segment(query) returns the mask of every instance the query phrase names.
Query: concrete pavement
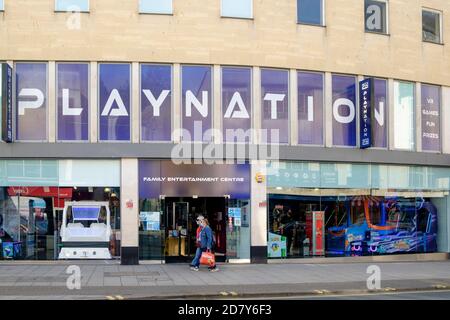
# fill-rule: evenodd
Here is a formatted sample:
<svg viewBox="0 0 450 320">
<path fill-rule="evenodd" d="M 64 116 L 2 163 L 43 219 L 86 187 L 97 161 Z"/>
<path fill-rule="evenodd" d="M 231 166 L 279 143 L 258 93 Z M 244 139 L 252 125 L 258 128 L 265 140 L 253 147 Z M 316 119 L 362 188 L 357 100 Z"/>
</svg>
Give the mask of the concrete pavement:
<svg viewBox="0 0 450 320">
<path fill-rule="evenodd" d="M 367 292 L 368 263 L 334 264 L 280 264 L 258 265 L 236 265 L 226 264 L 220 265 L 220 272 L 210 273 L 205 268 L 198 272 L 191 271 L 186 264 L 166 264 L 162 265 L 142 264 L 138 266 L 123 266 L 115 261 L 70 261 L 49 263 L 0 263 L 0 299 L 108 299 L 113 300 L 146 298 L 150 299 L 163 298 L 173 299 L 182 298 L 202 299 L 217 298 L 239 298 L 269 296 L 277 297 L 303 295 L 324 295 L 336 293 L 343 294 Z M 450 288 L 450 261 L 436 262 L 376 263 L 381 272 L 381 291 L 404 291 L 442 289 Z M 74 274 L 67 274 L 68 266 L 79 266 L 81 273 L 81 289 L 68 290 L 67 279 Z"/>
</svg>

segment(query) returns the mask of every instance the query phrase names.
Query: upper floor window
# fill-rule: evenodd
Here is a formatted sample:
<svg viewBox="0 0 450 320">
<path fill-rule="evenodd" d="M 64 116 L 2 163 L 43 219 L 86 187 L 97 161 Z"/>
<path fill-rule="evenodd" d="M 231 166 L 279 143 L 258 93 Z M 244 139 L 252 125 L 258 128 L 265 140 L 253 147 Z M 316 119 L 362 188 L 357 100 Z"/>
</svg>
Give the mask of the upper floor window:
<svg viewBox="0 0 450 320">
<path fill-rule="evenodd" d="M 247 18 L 249 19 L 253 18 L 253 0 L 221 0 L 221 17 Z"/>
<path fill-rule="evenodd" d="M 387 8 L 387 0 L 365 0 L 365 31 L 367 32 L 388 33 L 387 22 L 387 17 L 388 13 Z"/>
<path fill-rule="evenodd" d="M 70 11 L 85 12 L 89 12 L 89 0 L 55 0 L 55 11 Z"/>
<path fill-rule="evenodd" d="M 4 0 L 0 0 L 0 11 L 4 11 Z"/>
<path fill-rule="evenodd" d="M 171 14 L 173 13 L 173 9 L 172 0 L 140 0 L 139 3 L 139 11 L 140 13 L 161 14 Z"/>
<path fill-rule="evenodd" d="M 324 0 L 297 0 L 298 23 L 306 24 L 319 25 L 324 25 Z"/>
<path fill-rule="evenodd" d="M 423 41 L 437 43 L 442 43 L 441 35 L 442 33 L 442 16 L 441 12 L 435 10 L 427 9 L 422 9 L 422 27 Z"/>
</svg>

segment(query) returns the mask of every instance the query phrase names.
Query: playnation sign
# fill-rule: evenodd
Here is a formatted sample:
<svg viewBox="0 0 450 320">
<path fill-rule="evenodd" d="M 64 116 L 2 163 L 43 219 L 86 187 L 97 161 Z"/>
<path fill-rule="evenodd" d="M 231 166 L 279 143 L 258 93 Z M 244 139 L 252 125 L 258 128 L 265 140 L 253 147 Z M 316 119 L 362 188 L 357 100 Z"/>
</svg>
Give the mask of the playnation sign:
<svg viewBox="0 0 450 320">
<path fill-rule="evenodd" d="M 213 105 L 212 66 L 181 66 L 181 118 L 184 141 L 202 140 L 211 142 L 212 114 L 213 108 L 221 110 L 224 141 L 232 142 L 249 142 L 249 135 L 226 135 L 227 131 L 249 132 L 252 121 L 252 68 L 238 67 L 221 67 L 221 109 Z M 131 65 L 124 63 L 101 63 L 98 67 L 98 128 L 100 141 L 131 141 Z M 89 119 L 91 99 L 89 89 L 90 72 L 88 63 L 57 63 L 57 141 L 89 141 Z M 172 141 L 173 87 L 172 65 L 140 64 L 140 129 L 142 141 Z M 23 141 L 47 141 L 48 68 L 46 63 L 16 63 L 16 138 Z M 289 74 L 288 70 L 261 69 L 261 94 L 259 98 L 262 105 L 261 128 L 267 132 L 277 131 L 276 140 L 270 134 L 263 138 L 263 142 L 276 143 L 289 143 Z M 298 72 L 298 136 L 300 144 L 323 145 L 324 81 L 322 73 Z M 337 146 L 356 146 L 357 102 L 357 85 L 355 76 L 333 75 L 332 80 L 333 143 Z M 370 103 L 374 102 L 371 146 L 386 148 L 386 80 L 374 79 Z M 196 134 L 199 127 L 201 132 Z"/>
</svg>

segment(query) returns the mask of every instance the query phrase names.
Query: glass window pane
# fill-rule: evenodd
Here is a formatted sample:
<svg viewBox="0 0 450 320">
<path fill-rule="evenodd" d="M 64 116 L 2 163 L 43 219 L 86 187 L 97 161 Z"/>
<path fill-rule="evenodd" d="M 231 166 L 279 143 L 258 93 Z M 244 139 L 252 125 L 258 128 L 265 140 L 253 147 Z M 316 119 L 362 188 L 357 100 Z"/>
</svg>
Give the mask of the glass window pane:
<svg viewBox="0 0 450 320">
<path fill-rule="evenodd" d="M 441 41 L 440 38 L 440 14 L 436 12 L 433 12 L 424 10 L 422 11 L 423 35 L 423 40 L 425 41 L 429 41 L 438 43 Z"/>
<path fill-rule="evenodd" d="M 365 0 L 365 30 L 367 31 L 374 32 L 387 33 L 386 8 L 386 2 L 382 1 Z"/>
<path fill-rule="evenodd" d="M 297 12 L 298 14 L 298 23 L 314 24 L 321 25 L 323 24 L 322 17 L 322 0 L 298 0 Z"/>
<path fill-rule="evenodd" d="M 224 67 L 222 70 L 222 102 L 223 124 L 223 140 L 229 142 L 249 142 L 251 138 L 251 133 L 249 129 L 251 129 L 252 99 L 251 72 L 251 68 L 244 68 Z"/>
<path fill-rule="evenodd" d="M 306 72 L 298 72 L 297 76 L 298 78 L 298 140 L 299 144 L 302 144 L 323 145 L 323 74 Z"/>
<path fill-rule="evenodd" d="M 425 85 L 421 85 L 421 95 L 422 131 L 422 150 L 427 151 L 432 151 L 439 152 L 441 148 L 440 117 L 440 86 Z"/>
<path fill-rule="evenodd" d="M 261 71 L 261 89 L 262 99 L 261 103 L 262 109 L 262 127 L 261 138 L 263 143 L 289 143 L 289 71 L 285 70 L 263 69 Z"/>
<path fill-rule="evenodd" d="M 395 103 L 394 108 L 394 119 L 395 123 L 394 140 L 395 149 L 414 150 L 415 146 L 415 118 L 414 105 L 415 107 L 414 98 L 414 85 L 411 83 L 395 82 L 394 89 L 394 99 Z"/>
<path fill-rule="evenodd" d="M 252 8 L 252 1 L 254 0 L 222 0 L 222 10 L 221 15 L 225 17 L 247 18 L 251 18 L 253 17 Z"/>
<path fill-rule="evenodd" d="M 72 11 L 89 12 L 89 0 L 56 0 L 55 6 L 55 10 L 58 11 Z"/>
<path fill-rule="evenodd" d="M 4 9 L 4 1 L 2 0 L 0 0 L 0 11 L 3 11 Z"/>
<path fill-rule="evenodd" d="M 140 13 L 144 13 L 165 14 L 172 14 L 173 12 L 172 4 L 172 0 L 140 0 Z"/>
<path fill-rule="evenodd" d="M 186 65 L 182 67 L 182 117 L 182 129 L 183 127 L 182 137 L 184 141 L 211 141 L 212 137 L 211 131 L 212 123 L 212 110 L 213 105 L 212 88 L 212 68 L 209 66 L 192 66 Z"/>
<path fill-rule="evenodd" d="M 47 85 L 47 63 L 17 63 L 15 67 L 16 69 L 16 120 L 16 139 L 24 141 L 47 141 L 47 94 L 48 90 Z M 35 103 L 30 104 L 30 99 L 35 99 Z"/>
</svg>

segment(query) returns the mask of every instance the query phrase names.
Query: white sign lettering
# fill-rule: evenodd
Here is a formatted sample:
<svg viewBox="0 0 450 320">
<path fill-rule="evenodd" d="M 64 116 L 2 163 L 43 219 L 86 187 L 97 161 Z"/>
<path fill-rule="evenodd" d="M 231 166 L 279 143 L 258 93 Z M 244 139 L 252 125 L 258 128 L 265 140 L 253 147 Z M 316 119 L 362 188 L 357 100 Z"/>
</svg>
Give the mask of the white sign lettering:
<svg viewBox="0 0 450 320">
<path fill-rule="evenodd" d="M 70 90 L 68 89 L 63 89 L 62 92 L 63 96 L 62 98 L 63 108 L 62 112 L 64 116 L 79 116 L 83 112 L 83 108 L 82 107 L 76 108 L 71 108 L 69 104 Z"/>
<path fill-rule="evenodd" d="M 271 103 L 271 118 L 272 120 L 276 120 L 277 118 L 277 104 L 278 102 L 282 102 L 285 98 L 285 94 L 277 94 L 267 93 L 264 98 L 265 101 L 270 101 Z"/>
<path fill-rule="evenodd" d="M 333 115 L 336 121 L 337 121 L 343 124 L 347 124 L 352 122 L 355 118 L 356 112 L 354 103 L 350 100 L 345 98 L 339 98 L 334 102 L 333 107 Z M 349 112 L 350 111 L 348 116 L 342 116 L 340 113 L 341 106 L 345 106 L 349 108 Z"/>
<path fill-rule="evenodd" d="M 111 93 L 103 110 L 101 116 L 128 116 L 128 113 L 118 90 L 114 89 Z M 119 108 L 116 108 L 112 109 L 113 104 L 115 101 L 118 107 Z"/>
<path fill-rule="evenodd" d="M 38 109 L 43 106 L 44 102 L 44 95 L 42 91 L 38 89 L 34 88 L 24 88 L 20 91 L 19 95 L 18 110 L 19 115 L 25 115 L 26 108 L 27 109 Z M 27 101 L 19 100 L 24 97 L 35 97 L 35 101 Z"/>
<path fill-rule="evenodd" d="M 375 108 L 374 112 L 375 118 L 379 125 L 380 126 L 384 126 L 385 118 L 384 106 L 384 102 L 379 102 L 379 110 L 378 110 Z"/>
<path fill-rule="evenodd" d="M 239 92 L 235 92 L 229 104 L 225 113 L 224 118 L 246 119 L 250 118 L 249 114 L 246 108 L 242 98 Z M 239 110 L 234 110 L 236 105 L 238 106 Z"/>
<path fill-rule="evenodd" d="M 160 109 L 167 97 L 170 93 L 170 90 L 163 90 L 158 98 L 156 99 L 152 93 L 151 90 L 145 89 L 144 88 L 143 92 L 153 108 L 153 116 L 155 117 L 159 117 L 160 115 Z"/>
<path fill-rule="evenodd" d="M 193 93 L 193 92 L 189 90 L 187 91 L 186 92 L 186 117 L 192 117 L 192 105 L 196 108 L 199 113 L 205 118 L 208 116 L 208 91 L 202 91 L 202 102 L 199 101 Z"/>
<path fill-rule="evenodd" d="M 314 122 L 314 97 L 312 96 L 308 96 L 307 100 L 308 106 L 308 122 Z"/>
</svg>

